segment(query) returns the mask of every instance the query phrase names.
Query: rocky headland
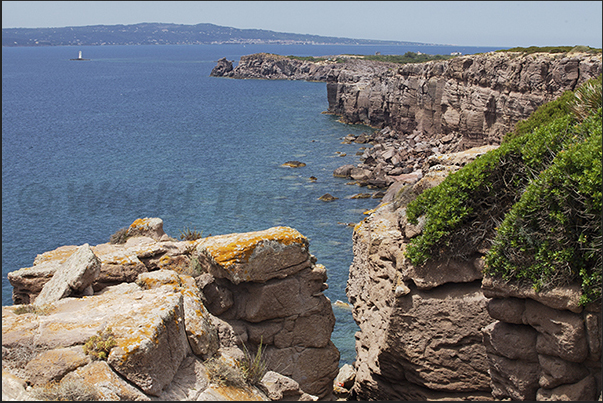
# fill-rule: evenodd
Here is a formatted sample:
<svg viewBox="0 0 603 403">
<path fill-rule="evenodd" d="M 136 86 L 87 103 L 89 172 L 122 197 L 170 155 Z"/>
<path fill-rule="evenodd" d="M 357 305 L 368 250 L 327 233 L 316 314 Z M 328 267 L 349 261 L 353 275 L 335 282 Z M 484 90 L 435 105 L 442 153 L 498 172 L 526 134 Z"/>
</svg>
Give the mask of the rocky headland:
<svg viewBox="0 0 603 403">
<path fill-rule="evenodd" d="M 602 317 L 600 304 L 581 304 L 580 284 L 567 284 L 540 291 L 484 275 L 485 247 L 469 251 L 465 259 L 444 256 L 414 266 L 405 253 L 414 239 L 426 232 L 424 215 L 416 222 L 407 218 L 407 206 L 427 190 L 440 185 L 452 173 L 498 149 L 505 134 L 543 104 L 601 74 L 601 54 L 495 53 L 457 57 L 451 60 L 402 65 L 352 58 L 342 63 L 336 57 L 315 61 L 264 54 L 244 56 L 238 66 L 221 58 L 211 76 L 238 78 L 295 79 L 327 82 L 328 113 L 339 115 L 342 122 L 368 125 L 377 130 L 343 140 L 367 144 L 358 164 L 338 168 L 333 174 L 365 186 L 387 189 L 380 204 L 353 228 L 353 257 L 346 290 L 359 331 L 355 335 L 357 356 L 353 367 L 338 368 L 339 353 L 330 340 L 334 319 L 330 301 L 324 296 L 326 271 L 308 251 L 308 240 L 293 228 L 279 227 L 262 231 L 178 241 L 164 234 L 161 219 L 138 219 L 129 227 L 121 244 L 66 246 L 37 256 L 32 267 L 9 273 L 15 306 L 3 307 L 3 400 L 28 400 L 41 388 L 75 383 L 91 387 L 96 397 L 112 400 L 303 400 L 332 399 L 334 394 L 364 400 L 601 400 Z M 216 381 L 216 360 L 225 368 L 241 369 L 249 355 L 263 351 L 268 372 L 258 382 L 227 386 Z"/>
<path fill-rule="evenodd" d="M 537 108 L 601 74 L 601 53 L 495 53 L 463 56 L 444 61 L 399 65 L 354 60 L 349 63 L 317 63 L 261 54 L 246 56 L 235 69 L 230 64 L 228 77 L 249 78 L 321 80 L 326 75 L 328 112 L 340 116 L 341 122 L 367 125 L 379 130 L 343 140 L 367 145 L 358 164 L 339 167 L 333 174 L 370 187 L 388 189 L 380 205 L 353 229 L 354 255 L 346 291 L 360 330 L 356 335 L 355 383 L 350 388 L 355 399 L 370 400 L 601 400 L 601 308 L 598 304 L 580 305 L 580 285 L 557 286 L 537 293 L 532 287 L 513 285 L 483 275 L 485 250 L 476 251 L 469 259 L 445 258 L 414 267 L 404 255 L 410 240 L 423 233 L 424 218 L 414 225 L 406 218 L 406 206 L 421 193 L 442 183 L 448 175 L 497 147 L 518 122 L 528 118 Z"/>
<path fill-rule="evenodd" d="M 177 241 L 163 233 L 163 221 L 158 218 L 137 219 L 122 236 L 123 243 L 109 243 L 96 245 L 64 246 L 37 256 L 32 267 L 9 273 L 15 305 L 2 307 L 3 400 L 35 400 L 73 389 L 71 397 L 94 396 L 98 400 L 313 400 L 331 396 L 334 380 L 338 373 L 339 352 L 330 340 L 335 320 L 330 301 L 322 292 L 326 287 L 326 270 L 308 251 L 308 239 L 292 228 L 277 227 L 255 232 Z M 260 351 L 265 375 L 254 382 L 241 382 L 243 363 Z"/>
</svg>

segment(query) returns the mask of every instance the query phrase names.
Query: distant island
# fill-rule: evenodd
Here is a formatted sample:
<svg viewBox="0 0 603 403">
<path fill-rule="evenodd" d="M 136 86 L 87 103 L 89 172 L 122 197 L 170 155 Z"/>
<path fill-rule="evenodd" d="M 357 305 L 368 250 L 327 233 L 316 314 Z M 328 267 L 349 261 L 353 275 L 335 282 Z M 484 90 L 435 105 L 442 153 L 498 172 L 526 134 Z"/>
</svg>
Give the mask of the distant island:
<svg viewBox="0 0 603 403">
<path fill-rule="evenodd" d="M 112 45 L 142 45 L 163 44 L 167 45 L 186 44 L 276 44 L 353 45 L 435 45 L 426 43 L 395 41 L 369 40 L 289 33 L 285 33 L 259 29 L 240 29 L 205 23 L 190 25 L 163 23 L 142 23 L 130 25 L 102 25 L 50 28 L 2 28 L 2 46 L 77 46 Z"/>
</svg>

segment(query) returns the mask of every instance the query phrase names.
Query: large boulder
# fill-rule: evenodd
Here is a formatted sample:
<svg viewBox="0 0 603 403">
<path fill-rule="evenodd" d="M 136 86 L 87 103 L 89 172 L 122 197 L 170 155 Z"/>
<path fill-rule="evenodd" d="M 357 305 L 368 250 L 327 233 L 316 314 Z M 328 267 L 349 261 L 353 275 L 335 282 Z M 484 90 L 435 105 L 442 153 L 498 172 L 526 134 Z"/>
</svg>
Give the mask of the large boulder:
<svg viewBox="0 0 603 403">
<path fill-rule="evenodd" d="M 284 278 L 309 266 L 308 240 L 296 230 L 288 227 L 275 227 L 262 231 L 258 231 L 239 234 L 232 234 L 209 237 L 204 239 L 197 244 L 197 250 L 200 260 L 210 267 L 210 273 L 219 278 L 225 278 L 235 284 L 243 282 L 255 282 L 264 283 L 273 278 Z"/>
<path fill-rule="evenodd" d="M 163 229 L 163 220 L 157 217 L 151 218 L 146 217 L 144 218 L 140 218 L 134 221 L 129 227 L 127 231 L 127 237 L 145 236 L 150 237 L 155 240 L 159 240 L 166 235 Z"/>
<path fill-rule="evenodd" d="M 48 304 L 73 294 L 80 295 L 87 291 L 92 293 L 91 284 L 99 277 L 101 263 L 88 244 L 84 244 L 75 251 L 56 271 L 50 280 L 44 286 L 34 302 L 38 306 Z"/>
</svg>

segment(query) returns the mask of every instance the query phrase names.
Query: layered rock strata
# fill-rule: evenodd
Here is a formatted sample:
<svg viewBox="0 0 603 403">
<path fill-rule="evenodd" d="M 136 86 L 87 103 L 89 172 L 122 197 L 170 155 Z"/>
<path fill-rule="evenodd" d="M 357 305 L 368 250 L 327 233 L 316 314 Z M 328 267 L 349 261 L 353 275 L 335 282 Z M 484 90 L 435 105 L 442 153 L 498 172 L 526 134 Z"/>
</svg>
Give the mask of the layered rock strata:
<svg viewBox="0 0 603 403">
<path fill-rule="evenodd" d="M 389 127 L 402 134 L 421 133 L 424 139 L 439 139 L 452 134 L 463 149 L 488 144 L 500 144 L 501 139 L 519 121 L 528 117 L 539 106 L 558 97 L 563 92 L 601 74 L 601 56 L 575 53 L 557 54 L 542 53 L 527 55 L 520 53 L 492 53 L 462 56 L 448 60 L 404 65 L 369 74 L 351 67 L 331 71 L 327 79 L 328 112 L 341 116 L 342 121 L 348 123 L 360 123 L 379 128 Z"/>
<path fill-rule="evenodd" d="M 386 188 L 405 175 L 420 171 L 429 157 L 486 145 L 497 145 L 519 120 L 526 119 L 539 106 L 554 99 L 567 90 L 572 90 L 578 85 L 602 73 L 602 55 L 575 53 L 554 54 L 542 53 L 527 55 L 520 53 L 492 52 L 488 54 L 460 56 L 449 60 L 421 63 L 397 64 L 365 60 L 348 56 L 337 55 L 338 63 L 334 62 L 335 57 L 318 62 L 262 53 L 243 56 L 236 67 L 226 59 L 220 60 L 210 75 L 237 78 L 289 79 L 327 82 L 328 113 L 339 115 L 342 122 L 367 125 L 383 130 L 364 137 L 361 142 L 374 146 L 365 150 L 354 172 L 336 172 L 335 175 L 350 178 L 359 184 L 379 188 Z"/>
<path fill-rule="evenodd" d="M 488 356 L 493 396 L 498 399 L 525 400 L 556 400 L 571 401 L 600 400 L 601 390 L 601 307 L 597 305 L 584 308 L 579 305 L 580 289 L 576 286 L 560 287 L 538 295 L 530 288 L 513 287 L 485 277 L 482 287 L 484 295 L 489 298 L 487 305 L 488 312 L 495 321 L 483 329 L 484 341 Z"/>
<path fill-rule="evenodd" d="M 263 53 L 243 56 L 236 67 L 223 57 L 210 75 L 237 78 L 288 79 L 327 82 L 328 113 L 339 115 L 344 123 L 359 123 L 378 128 L 391 127 L 401 140 L 410 135 L 414 142 L 436 140 L 448 137 L 458 147 L 455 151 L 488 144 L 500 144 L 501 139 L 519 121 L 528 117 L 539 106 L 554 99 L 567 90 L 572 90 L 578 85 L 602 73 L 602 54 L 570 53 L 551 54 L 547 53 L 526 54 L 509 52 L 492 52 L 485 54 L 460 56 L 449 60 L 420 63 L 398 64 L 373 61 L 341 55 L 337 56 L 339 63 L 334 61 L 335 57 L 318 61 L 303 60 Z"/>
<path fill-rule="evenodd" d="M 131 235 L 124 244 L 65 246 L 38 256 L 32 267 L 13 272 L 8 276 L 15 289 L 14 299 L 28 304 L 3 307 L 3 396 L 11 397 L 28 396 L 27 386 L 43 386 L 55 382 L 74 382 L 92 387 L 101 398 L 113 400 L 161 400 L 270 399 L 266 396 L 290 395 L 306 401 L 329 396 L 338 370 L 339 352 L 330 340 L 335 320 L 330 302 L 322 292 L 326 287 L 326 271 L 309 252 L 307 239 L 293 228 L 281 227 L 251 233 L 216 236 L 190 241 L 176 241 L 163 234 L 161 219 L 142 219 L 134 222 L 127 232 Z M 235 393 L 211 382 L 205 360 L 218 357 L 231 365 L 238 360 L 244 360 L 247 351 L 253 354 L 261 344 L 269 371 L 273 371 L 261 389 L 244 386 Z M 105 360 L 94 360 L 82 346 L 100 332 L 110 332 L 115 341 Z M 46 292 L 55 289 L 58 281 L 65 285 L 60 292 Z M 78 279 L 60 277 L 66 271 Z M 80 292 L 82 288 L 91 291 L 85 295 Z"/>
<path fill-rule="evenodd" d="M 470 150 L 441 158 L 443 164 L 436 165 L 422 173 L 422 177 L 394 183 L 387 192 L 380 206 L 353 229 L 354 255 L 346 291 L 353 308 L 353 315 L 361 330 L 356 335 L 356 378 L 353 391 L 360 400 L 378 400 L 491 399 L 489 370 L 486 349 L 482 343 L 481 329 L 493 322 L 487 310 L 487 300 L 481 292 L 481 261 L 478 256 L 470 262 L 450 261 L 434 262 L 423 268 L 413 267 L 403 256 L 408 240 L 421 232 L 421 225 L 414 226 L 406 222 L 405 205 L 423 190 L 438 185 L 448 174 L 481 153 Z"/>
</svg>

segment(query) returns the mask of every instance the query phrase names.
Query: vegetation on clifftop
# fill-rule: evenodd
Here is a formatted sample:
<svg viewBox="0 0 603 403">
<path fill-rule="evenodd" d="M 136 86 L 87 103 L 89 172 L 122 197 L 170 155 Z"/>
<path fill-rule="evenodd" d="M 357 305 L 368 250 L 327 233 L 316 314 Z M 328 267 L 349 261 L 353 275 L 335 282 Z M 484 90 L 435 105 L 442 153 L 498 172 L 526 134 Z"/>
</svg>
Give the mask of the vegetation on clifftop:
<svg viewBox="0 0 603 403">
<path fill-rule="evenodd" d="M 529 284 L 537 291 L 578 281 L 582 284 L 582 304 L 595 301 L 601 298 L 601 187 L 601 77 L 586 83 L 574 92 L 567 92 L 556 100 L 540 107 L 529 119 L 518 124 L 514 132 L 507 135 L 499 148 L 486 154 L 447 178 L 442 184 L 426 191 L 406 207 L 409 222 L 417 224 L 419 216 L 426 215 L 426 222 L 422 234 L 412 239 L 406 253 L 412 264 L 422 266 L 428 259 L 469 258 L 487 250 L 485 274 L 522 284 Z"/>
<path fill-rule="evenodd" d="M 498 50 L 495 52 L 521 52 L 526 54 L 539 53 L 560 53 L 579 52 L 595 54 L 603 52 L 601 48 L 594 48 L 587 46 L 577 45 L 579 46 L 555 46 L 539 47 L 535 46 L 525 47 L 516 47 L 508 49 Z"/>
<path fill-rule="evenodd" d="M 447 60 L 457 56 L 449 55 L 433 55 L 421 53 L 415 53 L 410 51 L 402 55 L 367 55 L 347 54 L 335 56 L 316 57 L 310 56 L 294 56 L 292 55 L 286 56 L 291 59 L 314 62 L 318 62 L 327 60 L 339 63 L 343 63 L 350 59 L 359 59 L 377 61 L 401 64 L 412 63 L 421 63 L 436 60 Z"/>
</svg>

